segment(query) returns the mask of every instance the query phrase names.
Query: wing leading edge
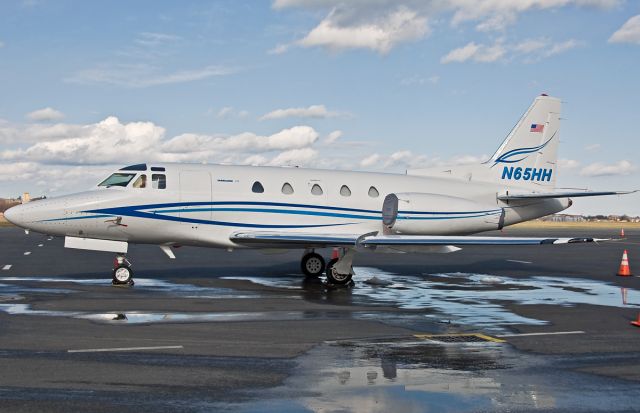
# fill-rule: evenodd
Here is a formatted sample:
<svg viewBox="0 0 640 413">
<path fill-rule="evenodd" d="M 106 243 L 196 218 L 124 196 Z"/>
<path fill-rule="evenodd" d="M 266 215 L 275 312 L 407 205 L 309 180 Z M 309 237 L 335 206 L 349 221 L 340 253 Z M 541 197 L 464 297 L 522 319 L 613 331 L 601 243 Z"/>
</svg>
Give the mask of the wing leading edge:
<svg viewBox="0 0 640 413">
<path fill-rule="evenodd" d="M 231 241 L 246 246 L 269 247 L 365 247 L 422 246 L 457 246 L 480 245 L 537 245 L 585 243 L 608 240 L 585 237 L 565 238 L 513 237 L 463 236 L 437 236 L 377 235 L 377 233 L 365 234 L 324 234 L 302 233 L 268 232 L 237 232 L 230 237 Z"/>
</svg>

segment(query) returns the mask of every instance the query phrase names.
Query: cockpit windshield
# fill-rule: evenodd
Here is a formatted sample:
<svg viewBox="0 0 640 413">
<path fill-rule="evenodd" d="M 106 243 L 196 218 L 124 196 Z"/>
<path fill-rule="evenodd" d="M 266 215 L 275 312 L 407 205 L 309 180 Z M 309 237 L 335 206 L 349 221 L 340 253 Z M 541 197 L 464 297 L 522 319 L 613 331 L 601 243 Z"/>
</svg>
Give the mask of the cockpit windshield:
<svg viewBox="0 0 640 413">
<path fill-rule="evenodd" d="M 116 186 L 126 187 L 136 174 L 134 173 L 114 173 L 97 186 L 103 186 L 107 187 Z"/>
</svg>

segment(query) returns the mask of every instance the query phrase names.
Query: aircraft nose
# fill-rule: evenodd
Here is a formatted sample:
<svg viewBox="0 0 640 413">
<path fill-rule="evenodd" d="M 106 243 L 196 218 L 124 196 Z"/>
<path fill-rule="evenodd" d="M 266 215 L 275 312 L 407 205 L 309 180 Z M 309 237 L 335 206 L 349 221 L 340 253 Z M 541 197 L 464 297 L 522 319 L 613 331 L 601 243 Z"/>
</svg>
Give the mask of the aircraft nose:
<svg viewBox="0 0 640 413">
<path fill-rule="evenodd" d="M 4 212 L 4 216 L 6 220 L 15 225 L 23 227 L 25 222 L 24 217 L 24 205 L 17 205 L 10 208 Z"/>
</svg>

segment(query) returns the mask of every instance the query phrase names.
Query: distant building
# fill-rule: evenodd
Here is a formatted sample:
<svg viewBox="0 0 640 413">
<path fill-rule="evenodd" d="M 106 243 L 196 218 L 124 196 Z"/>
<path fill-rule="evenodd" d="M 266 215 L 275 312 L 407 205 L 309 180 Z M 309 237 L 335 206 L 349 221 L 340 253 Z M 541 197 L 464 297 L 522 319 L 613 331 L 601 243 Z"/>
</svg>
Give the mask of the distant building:
<svg viewBox="0 0 640 413">
<path fill-rule="evenodd" d="M 30 202 L 31 198 L 29 192 L 24 192 L 22 195 L 21 200 L 23 204 L 26 203 Z"/>
<path fill-rule="evenodd" d="M 541 221 L 552 222 L 581 222 L 585 221 L 585 217 L 581 215 L 561 214 L 555 214 L 541 218 L 540 219 Z"/>
</svg>

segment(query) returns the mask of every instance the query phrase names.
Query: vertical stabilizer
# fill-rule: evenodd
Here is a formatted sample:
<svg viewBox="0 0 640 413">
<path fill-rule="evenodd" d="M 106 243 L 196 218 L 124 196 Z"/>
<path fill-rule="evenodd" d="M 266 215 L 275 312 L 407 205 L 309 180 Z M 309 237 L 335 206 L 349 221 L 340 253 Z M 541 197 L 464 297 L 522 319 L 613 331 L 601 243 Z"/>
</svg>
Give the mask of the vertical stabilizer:
<svg viewBox="0 0 640 413">
<path fill-rule="evenodd" d="M 529 186 L 548 189 L 555 187 L 556 178 L 557 150 L 559 139 L 559 134 L 561 103 L 559 99 L 544 95 L 537 97 L 492 157 L 486 164 L 492 172 L 493 178 L 508 185 L 525 187 Z"/>
</svg>

